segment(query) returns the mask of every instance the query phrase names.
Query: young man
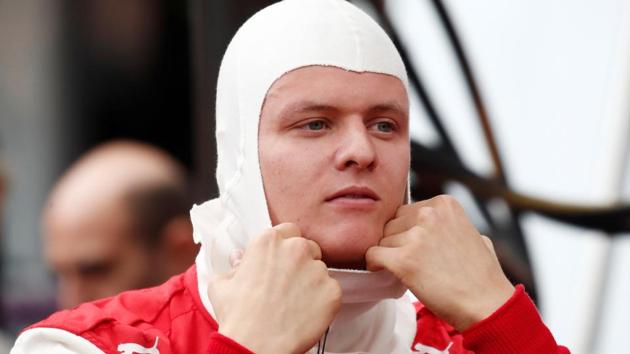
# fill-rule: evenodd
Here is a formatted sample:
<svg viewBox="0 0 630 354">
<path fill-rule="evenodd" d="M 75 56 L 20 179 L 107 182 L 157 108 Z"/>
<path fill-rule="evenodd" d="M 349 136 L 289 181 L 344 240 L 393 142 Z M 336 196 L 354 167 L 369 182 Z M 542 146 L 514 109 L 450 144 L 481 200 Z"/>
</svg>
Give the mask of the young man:
<svg viewBox="0 0 630 354">
<path fill-rule="evenodd" d="M 239 30 L 227 50 L 220 71 L 217 95 L 218 184 L 221 196 L 191 210 L 195 239 L 202 244 L 195 268 L 157 288 L 123 294 L 57 314 L 21 333 L 13 354 L 44 352 L 71 353 L 374 353 L 569 353 L 565 348 L 558 347 L 522 288 L 514 289 L 503 274 L 488 240 L 477 233 L 453 198 L 445 197 L 409 204 L 407 181 L 409 162 L 407 77 L 402 61 L 386 34 L 366 15 L 343 0 L 286 0 L 257 13 Z M 409 288 L 424 304 L 414 306 L 403 294 Z"/>
</svg>

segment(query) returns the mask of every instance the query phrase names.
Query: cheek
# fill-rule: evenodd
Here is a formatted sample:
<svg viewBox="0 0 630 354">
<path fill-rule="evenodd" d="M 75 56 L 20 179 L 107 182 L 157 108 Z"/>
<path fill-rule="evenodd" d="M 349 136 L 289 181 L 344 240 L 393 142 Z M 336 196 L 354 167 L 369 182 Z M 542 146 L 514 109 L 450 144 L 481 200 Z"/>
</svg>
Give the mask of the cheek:
<svg viewBox="0 0 630 354">
<path fill-rule="evenodd" d="M 297 185 L 307 185 L 309 181 L 316 177 L 321 166 L 322 158 L 324 154 L 323 150 L 315 148 L 312 144 L 299 143 L 289 139 L 285 142 L 280 142 L 265 146 L 266 151 L 259 154 L 262 175 L 265 186 L 285 186 L 281 189 L 288 190 Z"/>
<path fill-rule="evenodd" d="M 314 195 L 315 178 L 318 174 L 315 162 L 310 158 L 308 152 L 298 147 L 294 147 L 290 149 L 278 148 L 278 146 L 274 149 L 268 149 L 264 154 L 260 154 L 260 161 L 264 190 L 270 216 L 274 225 L 283 222 L 296 222 L 304 212 L 305 200 Z"/>
<path fill-rule="evenodd" d="M 271 151 L 264 155 L 261 155 L 261 170 L 264 188 L 267 200 L 275 200 L 282 196 L 295 182 L 296 176 L 294 157 L 286 154 L 279 153 L 275 151 Z"/>
<path fill-rule="evenodd" d="M 399 148 L 390 150 L 388 155 L 389 157 L 382 160 L 383 164 L 383 171 L 385 171 L 387 184 L 390 192 L 397 196 L 399 195 L 404 197 L 404 192 L 407 186 L 407 183 L 410 166 L 409 150 L 404 146 Z"/>
</svg>

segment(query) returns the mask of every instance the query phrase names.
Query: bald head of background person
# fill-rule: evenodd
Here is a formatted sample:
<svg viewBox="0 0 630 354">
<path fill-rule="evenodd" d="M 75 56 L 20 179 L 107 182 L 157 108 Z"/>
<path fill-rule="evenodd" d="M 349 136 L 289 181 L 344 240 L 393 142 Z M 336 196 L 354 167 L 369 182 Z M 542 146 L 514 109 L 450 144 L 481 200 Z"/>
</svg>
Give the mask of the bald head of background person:
<svg viewBox="0 0 630 354">
<path fill-rule="evenodd" d="M 81 157 L 61 178 L 52 191 L 43 212 L 44 253 L 47 263 L 58 279 L 58 305 L 62 308 L 71 308 L 83 302 L 113 295 L 125 290 L 157 285 L 173 275 L 181 272 L 193 264 L 198 248 L 193 242 L 191 225 L 188 216 L 189 203 L 184 168 L 170 156 L 156 147 L 132 141 L 114 141 L 96 147 Z"/>
</svg>

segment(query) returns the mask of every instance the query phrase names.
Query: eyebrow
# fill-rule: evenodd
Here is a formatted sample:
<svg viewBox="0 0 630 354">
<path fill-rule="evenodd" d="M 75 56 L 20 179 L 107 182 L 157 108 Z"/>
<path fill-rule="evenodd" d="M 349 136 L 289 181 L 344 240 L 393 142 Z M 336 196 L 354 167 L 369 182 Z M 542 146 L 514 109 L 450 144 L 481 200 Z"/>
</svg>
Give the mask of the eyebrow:
<svg viewBox="0 0 630 354">
<path fill-rule="evenodd" d="M 294 104 L 289 105 L 282 110 L 282 116 L 286 116 L 288 114 L 304 113 L 328 111 L 329 112 L 340 112 L 339 108 L 335 106 L 311 101 L 301 101 Z M 398 102 L 392 101 L 381 103 L 372 106 L 367 109 L 366 112 L 374 113 L 387 112 L 394 112 L 402 115 L 406 115 L 407 110 L 402 108 Z"/>
<path fill-rule="evenodd" d="M 283 111 L 287 113 L 306 113 L 318 111 L 331 111 L 336 112 L 340 110 L 335 106 L 311 101 L 300 101 L 300 102 L 287 106 Z"/>
<path fill-rule="evenodd" d="M 293 116 L 297 115 L 313 113 L 318 112 L 327 112 L 338 113 L 339 109 L 332 105 L 324 104 L 319 102 L 311 101 L 298 101 L 281 108 L 279 115 L 282 121 L 291 122 Z"/>
<path fill-rule="evenodd" d="M 392 112 L 397 113 L 402 115 L 406 115 L 407 110 L 402 107 L 397 103 L 399 102 L 391 101 L 380 104 L 375 105 L 369 108 L 368 112 L 374 113 L 385 112 Z"/>
</svg>

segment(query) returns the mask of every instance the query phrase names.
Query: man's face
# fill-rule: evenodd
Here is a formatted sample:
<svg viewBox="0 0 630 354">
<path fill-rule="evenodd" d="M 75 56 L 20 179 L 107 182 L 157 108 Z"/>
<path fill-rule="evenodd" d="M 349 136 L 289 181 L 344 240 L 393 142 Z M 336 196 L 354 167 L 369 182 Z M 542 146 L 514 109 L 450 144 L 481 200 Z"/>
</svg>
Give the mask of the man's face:
<svg viewBox="0 0 630 354">
<path fill-rule="evenodd" d="M 125 290 L 144 287 L 152 284 L 151 256 L 144 243 L 137 241 L 139 237 L 133 233 L 128 208 L 122 203 L 109 203 L 102 205 L 85 206 L 79 210 L 74 210 L 68 213 L 57 212 L 48 216 L 45 223 L 45 253 L 48 264 L 57 277 L 58 304 L 60 308 L 71 308 L 83 302 L 113 295 Z"/>
<path fill-rule="evenodd" d="M 382 238 L 385 223 L 391 219 L 404 200 L 409 163 L 408 118 L 408 100 L 404 86 L 398 78 L 384 74 L 351 72 L 334 67 L 310 66 L 289 72 L 276 81 L 269 90 L 262 110 L 259 131 L 259 157 L 266 198 L 272 223 L 293 222 L 300 227 L 304 236 L 317 242 L 322 249 L 324 260 L 328 266 L 346 268 L 364 268 L 364 253 Z"/>
</svg>

